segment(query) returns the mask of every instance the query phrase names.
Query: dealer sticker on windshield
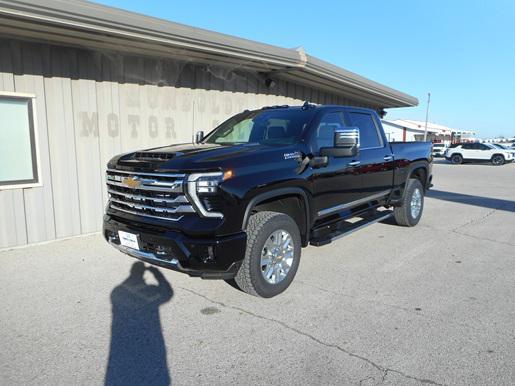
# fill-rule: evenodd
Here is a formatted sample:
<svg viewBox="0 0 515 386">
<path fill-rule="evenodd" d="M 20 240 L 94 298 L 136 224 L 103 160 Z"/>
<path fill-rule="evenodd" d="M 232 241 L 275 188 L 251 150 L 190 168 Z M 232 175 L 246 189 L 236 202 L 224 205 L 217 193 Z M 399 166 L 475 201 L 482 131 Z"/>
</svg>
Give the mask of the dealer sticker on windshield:
<svg viewBox="0 0 515 386">
<path fill-rule="evenodd" d="M 122 231 L 119 230 L 118 233 L 121 245 L 134 249 L 139 250 L 138 236 L 134 234 Z"/>
</svg>

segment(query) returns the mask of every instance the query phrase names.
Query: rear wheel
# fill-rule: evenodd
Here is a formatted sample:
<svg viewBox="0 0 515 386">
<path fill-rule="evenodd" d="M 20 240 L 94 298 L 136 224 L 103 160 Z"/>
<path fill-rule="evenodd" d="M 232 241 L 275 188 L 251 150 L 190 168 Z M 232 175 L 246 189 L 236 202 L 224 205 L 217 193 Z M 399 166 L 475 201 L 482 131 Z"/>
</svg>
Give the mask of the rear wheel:
<svg viewBox="0 0 515 386">
<path fill-rule="evenodd" d="M 505 163 L 505 159 L 504 156 L 500 155 L 494 155 L 491 160 L 491 163 L 495 166 L 499 166 L 504 164 Z"/>
<path fill-rule="evenodd" d="M 280 294 L 291 284 L 298 268 L 300 260 L 301 248 L 301 241 L 300 232 L 294 220 L 285 214 L 267 211 L 262 211 L 251 216 L 246 230 L 247 234 L 247 246 L 244 260 L 235 278 L 236 283 L 240 289 L 252 295 L 268 298 Z"/>
<path fill-rule="evenodd" d="M 411 227 L 417 225 L 422 215 L 424 203 L 424 189 L 419 179 L 410 178 L 407 183 L 405 192 L 401 206 L 394 208 L 394 216 L 398 225 Z"/>
<path fill-rule="evenodd" d="M 463 157 L 459 154 L 453 154 L 451 157 L 451 163 L 456 164 L 462 164 L 463 160 Z"/>
</svg>

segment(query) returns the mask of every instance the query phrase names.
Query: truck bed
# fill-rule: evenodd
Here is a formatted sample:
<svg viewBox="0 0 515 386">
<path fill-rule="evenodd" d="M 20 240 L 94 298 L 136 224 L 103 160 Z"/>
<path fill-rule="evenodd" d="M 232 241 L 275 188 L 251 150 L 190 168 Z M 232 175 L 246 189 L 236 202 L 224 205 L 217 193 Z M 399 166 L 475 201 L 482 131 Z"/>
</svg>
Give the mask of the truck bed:
<svg viewBox="0 0 515 386">
<path fill-rule="evenodd" d="M 426 142 L 413 141 L 411 142 L 390 142 L 391 149 L 394 156 L 396 160 L 400 160 L 405 159 L 411 161 L 421 160 L 424 159 L 429 161 L 432 156 L 432 143 L 428 141 Z"/>
</svg>

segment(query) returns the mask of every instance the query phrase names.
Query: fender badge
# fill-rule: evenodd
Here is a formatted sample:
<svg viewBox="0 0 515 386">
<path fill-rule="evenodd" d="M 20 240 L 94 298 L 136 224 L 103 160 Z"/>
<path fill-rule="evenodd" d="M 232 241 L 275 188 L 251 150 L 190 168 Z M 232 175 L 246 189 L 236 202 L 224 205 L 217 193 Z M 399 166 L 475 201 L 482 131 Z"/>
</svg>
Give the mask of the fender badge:
<svg viewBox="0 0 515 386">
<path fill-rule="evenodd" d="M 284 153 L 284 158 L 285 160 L 292 159 L 299 159 L 299 158 L 301 155 L 301 153 L 297 151 L 296 152 L 286 153 Z"/>
</svg>

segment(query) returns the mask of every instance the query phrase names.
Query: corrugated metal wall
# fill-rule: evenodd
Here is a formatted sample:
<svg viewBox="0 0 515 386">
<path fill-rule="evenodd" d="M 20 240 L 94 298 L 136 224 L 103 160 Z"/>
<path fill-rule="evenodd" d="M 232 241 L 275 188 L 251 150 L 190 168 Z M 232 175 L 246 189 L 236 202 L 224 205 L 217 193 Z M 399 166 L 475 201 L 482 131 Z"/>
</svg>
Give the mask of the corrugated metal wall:
<svg viewBox="0 0 515 386">
<path fill-rule="evenodd" d="M 314 89 L 278 80 L 275 87 L 269 90 L 259 75 L 235 69 L 163 59 L 156 59 L 4 39 L 0 39 L 0 91 L 32 93 L 36 95 L 36 108 L 43 187 L 0 191 L 0 248 L 61 238 L 100 230 L 104 205 L 107 199 L 104 178 L 105 165 L 112 156 L 122 152 L 174 143 L 190 142 L 196 130 L 202 129 L 208 131 L 230 116 L 242 110 L 277 104 L 298 104 L 307 99 L 316 103 L 354 104 L 349 100 Z"/>
</svg>

